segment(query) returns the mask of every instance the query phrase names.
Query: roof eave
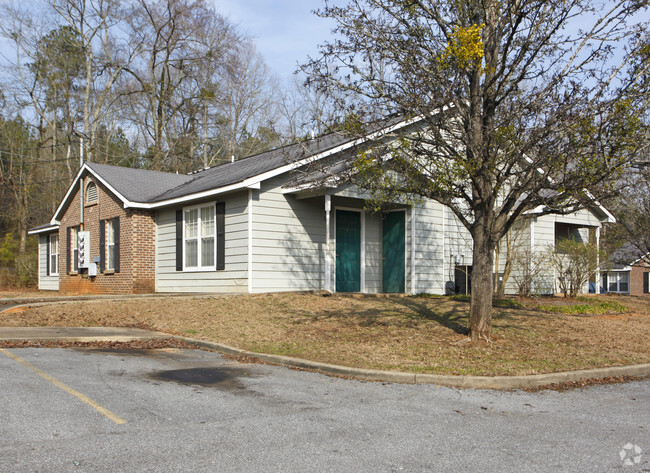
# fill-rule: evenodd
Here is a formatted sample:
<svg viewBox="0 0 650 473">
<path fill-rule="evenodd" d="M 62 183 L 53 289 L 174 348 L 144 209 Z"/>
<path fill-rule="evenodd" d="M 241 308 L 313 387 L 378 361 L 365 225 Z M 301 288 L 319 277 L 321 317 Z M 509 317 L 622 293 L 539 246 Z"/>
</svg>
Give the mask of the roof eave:
<svg viewBox="0 0 650 473">
<path fill-rule="evenodd" d="M 51 233 L 58 230 L 61 227 L 57 224 L 52 224 L 47 226 L 39 228 L 35 228 L 27 231 L 28 235 L 33 235 L 47 233 Z"/>
</svg>

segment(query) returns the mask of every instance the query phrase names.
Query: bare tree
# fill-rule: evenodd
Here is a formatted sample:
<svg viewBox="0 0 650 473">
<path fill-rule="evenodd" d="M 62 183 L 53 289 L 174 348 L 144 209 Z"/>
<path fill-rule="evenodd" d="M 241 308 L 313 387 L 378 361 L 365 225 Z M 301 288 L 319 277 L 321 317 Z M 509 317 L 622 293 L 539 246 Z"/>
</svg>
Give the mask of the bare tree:
<svg viewBox="0 0 650 473">
<path fill-rule="evenodd" d="M 200 73 L 206 69 L 214 69 L 211 65 L 216 61 L 223 61 L 232 43 L 237 41 L 231 26 L 202 0 L 136 0 L 130 12 L 130 28 L 135 41 L 143 43 L 143 50 L 138 60 L 127 68 L 131 78 L 123 84 L 126 96 L 130 96 L 130 117 L 139 117 L 137 125 L 142 133 L 152 169 L 170 169 L 169 158 L 179 152 L 177 145 L 188 142 L 188 135 L 197 134 L 200 109 L 196 101 L 207 98 L 206 75 Z M 213 85 L 215 78 L 209 77 Z"/>
</svg>

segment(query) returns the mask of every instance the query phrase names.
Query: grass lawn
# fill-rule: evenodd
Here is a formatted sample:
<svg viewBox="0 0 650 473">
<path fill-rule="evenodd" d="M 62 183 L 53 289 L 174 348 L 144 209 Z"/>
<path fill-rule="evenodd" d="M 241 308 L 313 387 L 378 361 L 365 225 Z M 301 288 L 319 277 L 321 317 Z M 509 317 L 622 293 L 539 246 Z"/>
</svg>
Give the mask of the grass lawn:
<svg viewBox="0 0 650 473">
<path fill-rule="evenodd" d="M 493 343 L 464 343 L 470 305 L 465 300 L 446 297 L 422 297 L 388 298 L 329 296 L 290 293 L 252 296 L 175 297 L 117 301 L 93 301 L 60 303 L 14 310 L 0 315 L 0 326 L 134 326 L 219 342 L 252 351 L 291 356 L 329 363 L 366 368 L 442 374 L 503 375 L 532 374 L 650 362 L 650 297 L 587 296 L 574 301 L 559 298 L 513 299 L 499 302 L 493 312 Z"/>
</svg>

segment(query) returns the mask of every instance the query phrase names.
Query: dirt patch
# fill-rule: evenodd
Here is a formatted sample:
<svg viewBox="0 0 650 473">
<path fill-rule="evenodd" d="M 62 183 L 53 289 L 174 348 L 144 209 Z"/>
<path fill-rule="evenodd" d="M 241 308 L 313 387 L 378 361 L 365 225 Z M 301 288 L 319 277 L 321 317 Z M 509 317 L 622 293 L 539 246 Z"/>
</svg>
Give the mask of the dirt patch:
<svg viewBox="0 0 650 473">
<path fill-rule="evenodd" d="M 282 294 L 222 297 L 178 297 L 161 299 L 71 302 L 30 308 L 22 312 L 0 314 L 0 326 L 89 326 L 136 327 L 223 343 L 253 352 L 292 356 L 310 360 L 353 367 L 421 373 L 471 375 L 526 375 L 650 362 L 650 297 L 593 297 L 597 301 L 617 300 L 631 311 L 617 316 L 578 316 L 541 312 L 533 305 L 525 308 L 495 308 L 493 312 L 493 343 L 458 343 L 466 338 L 469 304 L 444 298 L 354 298 L 335 295 L 326 298 L 316 294 Z M 540 303 L 548 304 L 551 299 L 543 298 Z"/>
<path fill-rule="evenodd" d="M 536 392 L 550 390 L 561 392 L 567 391 L 572 389 L 576 389 L 594 386 L 612 384 L 617 384 L 648 379 L 648 377 L 628 376 L 619 376 L 617 377 L 611 377 L 587 379 L 583 379 L 578 381 L 561 383 L 556 383 L 534 388 L 524 388 L 523 390 L 527 392 Z"/>
</svg>

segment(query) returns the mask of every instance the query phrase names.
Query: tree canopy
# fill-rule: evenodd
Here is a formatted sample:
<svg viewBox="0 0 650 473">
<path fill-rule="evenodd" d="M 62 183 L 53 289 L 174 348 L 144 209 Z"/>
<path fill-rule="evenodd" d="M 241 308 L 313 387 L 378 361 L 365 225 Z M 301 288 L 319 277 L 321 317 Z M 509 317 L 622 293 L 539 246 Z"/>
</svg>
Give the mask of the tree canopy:
<svg viewBox="0 0 650 473">
<path fill-rule="evenodd" d="M 642 115 L 647 111 L 647 96 L 641 85 L 647 74 L 647 62 L 629 59 L 643 56 L 645 26 L 641 19 L 648 1 L 522 0 L 352 0 L 345 6 L 328 5 L 317 14 L 336 21 L 336 39 L 321 46 L 321 55 L 303 66 L 311 85 L 319 90 L 335 92 L 350 119 L 362 121 L 392 114 L 418 119 L 426 126 L 402 133 L 388 144 L 374 143 L 355 157 L 350 178 L 384 202 L 399 197 L 435 199 L 448 207 L 473 237 L 473 260 L 470 332 L 473 339 L 490 338 L 494 251 L 499 241 L 521 216 L 572 212 L 614 192 L 616 178 L 641 151 L 648 136 Z M 388 159 L 388 165 L 376 166 L 376 161 Z M 350 126 L 351 134 L 363 127 Z"/>
</svg>

